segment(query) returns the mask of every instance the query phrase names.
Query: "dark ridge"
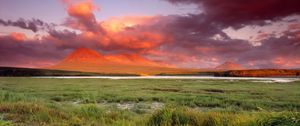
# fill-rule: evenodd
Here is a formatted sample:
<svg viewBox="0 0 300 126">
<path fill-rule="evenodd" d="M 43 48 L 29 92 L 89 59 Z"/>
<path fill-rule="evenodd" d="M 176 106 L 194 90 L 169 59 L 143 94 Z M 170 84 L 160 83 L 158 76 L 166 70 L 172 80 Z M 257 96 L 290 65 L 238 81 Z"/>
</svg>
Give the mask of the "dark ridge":
<svg viewBox="0 0 300 126">
<path fill-rule="evenodd" d="M 215 72 L 215 76 L 232 77 L 300 77 L 300 70 L 284 69 L 254 69 L 252 70 L 232 70 L 220 72 Z"/>
<path fill-rule="evenodd" d="M 0 76 L 5 77 L 22 77 L 39 76 L 136 76 L 138 75 L 130 74 L 107 74 L 95 73 L 87 72 L 73 71 L 55 70 L 44 69 L 32 68 L 26 68 L 8 67 L 0 67 Z"/>
</svg>

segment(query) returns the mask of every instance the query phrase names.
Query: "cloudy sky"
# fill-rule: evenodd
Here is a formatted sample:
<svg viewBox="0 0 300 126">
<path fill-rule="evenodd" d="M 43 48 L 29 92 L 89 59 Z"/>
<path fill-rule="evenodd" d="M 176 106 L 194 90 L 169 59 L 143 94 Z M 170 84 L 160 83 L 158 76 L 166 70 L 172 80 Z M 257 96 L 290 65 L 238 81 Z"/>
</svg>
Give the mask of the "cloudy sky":
<svg viewBox="0 0 300 126">
<path fill-rule="evenodd" d="M 194 68 L 212 68 L 227 61 L 238 63 L 247 68 L 300 68 L 300 0 L 265 0 L 42 0 L 0 0 L 0 66 L 35 67 L 43 67 L 53 65 L 57 63 L 77 48 L 84 47 L 96 50 L 104 55 L 113 54 L 134 54 L 156 62 L 169 64 L 177 67 Z"/>
</svg>

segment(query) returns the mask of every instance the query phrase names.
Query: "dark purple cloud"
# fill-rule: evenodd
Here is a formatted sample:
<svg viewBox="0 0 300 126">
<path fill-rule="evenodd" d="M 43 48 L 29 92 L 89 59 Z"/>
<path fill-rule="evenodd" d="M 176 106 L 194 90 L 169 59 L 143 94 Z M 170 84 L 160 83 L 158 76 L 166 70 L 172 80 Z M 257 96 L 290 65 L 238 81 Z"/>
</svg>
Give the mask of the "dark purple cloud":
<svg viewBox="0 0 300 126">
<path fill-rule="evenodd" d="M 20 66 L 27 67 L 41 67 L 48 66 L 56 62 L 60 59 L 63 58 L 61 54 L 65 54 L 65 50 L 62 49 L 54 45 L 53 43 L 45 41 L 39 41 L 35 40 L 33 41 L 29 40 L 25 40 L 21 41 L 15 39 L 11 36 L 0 36 L 0 55 L 1 53 L 0 60 L 0 65 L 3 66 L 17 66 L 22 67 Z"/>
<path fill-rule="evenodd" d="M 34 32 L 36 32 L 40 30 L 47 30 L 53 27 L 55 25 L 53 24 L 49 24 L 42 21 L 38 19 L 24 20 L 26 19 L 21 18 L 15 21 L 10 20 L 6 20 L 0 19 L 0 25 L 7 26 L 13 26 L 18 27 L 24 29 L 30 30 Z"/>
<path fill-rule="evenodd" d="M 238 28 L 248 24 L 261 25 L 266 23 L 263 21 L 269 20 L 273 21 L 274 20 L 278 20 L 283 17 L 295 14 L 299 14 L 300 10 L 299 5 L 300 5 L 300 1 L 296 0 L 239 0 L 167 0 L 173 3 L 195 4 L 199 6 L 199 9 L 203 9 L 204 13 L 209 21 L 219 24 L 224 25 L 224 27 L 234 27 Z"/>
</svg>

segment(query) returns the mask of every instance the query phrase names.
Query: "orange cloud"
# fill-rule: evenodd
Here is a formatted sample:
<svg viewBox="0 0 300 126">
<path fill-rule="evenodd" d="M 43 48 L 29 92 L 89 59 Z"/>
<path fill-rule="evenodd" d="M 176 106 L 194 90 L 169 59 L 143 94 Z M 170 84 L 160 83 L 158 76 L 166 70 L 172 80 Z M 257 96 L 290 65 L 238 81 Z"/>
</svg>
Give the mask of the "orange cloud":
<svg viewBox="0 0 300 126">
<path fill-rule="evenodd" d="M 92 0 L 86 0 L 88 1 L 83 1 L 77 2 L 69 1 L 65 2 L 65 1 L 63 2 L 67 4 L 67 10 L 68 14 L 70 17 L 66 20 L 65 24 L 73 28 L 78 29 L 82 31 L 84 31 L 99 32 L 99 33 L 103 32 L 101 25 L 98 24 L 95 17 L 93 12 L 96 10 L 99 10 L 99 7 L 93 4 Z"/>
<path fill-rule="evenodd" d="M 21 42 L 27 39 L 26 35 L 22 33 L 12 32 L 10 35 L 13 39 L 18 41 Z"/>
<path fill-rule="evenodd" d="M 117 47 L 127 49 L 137 49 L 142 50 L 147 49 L 151 49 L 156 47 L 163 43 L 166 38 L 166 37 L 160 34 L 148 32 L 140 32 L 142 33 L 137 32 L 133 33 L 124 32 L 120 33 L 111 33 L 104 36 L 100 42 L 102 45 L 106 46 Z"/>
<path fill-rule="evenodd" d="M 83 32 L 82 35 L 85 39 L 90 40 L 94 40 L 98 38 L 99 36 L 96 34 L 92 32 L 86 31 L 88 32 Z"/>
<path fill-rule="evenodd" d="M 168 67 L 172 66 L 164 63 L 160 63 L 144 58 L 137 54 L 119 54 L 117 55 L 106 55 L 108 56 L 104 57 L 110 61 L 119 63 L 129 65 L 147 66 L 158 66 L 164 67 Z"/>
<path fill-rule="evenodd" d="M 136 27 L 147 25 L 148 23 L 153 21 L 154 17 L 148 16 L 126 16 L 124 17 L 115 18 L 111 18 L 102 22 L 101 23 L 102 28 L 105 30 L 106 34 L 102 36 L 100 40 L 99 41 L 100 44 L 106 47 L 122 49 L 146 50 L 155 48 L 159 46 L 170 38 L 162 34 L 147 30 L 142 30 Z"/>
<path fill-rule="evenodd" d="M 272 60 L 272 63 L 276 65 L 278 66 L 276 67 L 284 67 L 282 66 L 287 67 L 296 67 L 298 63 L 299 65 L 300 63 L 300 59 L 295 58 L 291 59 L 293 58 L 276 57 L 276 58 Z"/>
<path fill-rule="evenodd" d="M 109 32 L 119 32 L 124 30 L 124 29 L 133 27 L 137 25 L 146 24 L 148 22 L 150 22 L 153 17 L 149 16 L 127 16 L 123 17 L 114 17 L 107 20 L 103 21 L 101 25 L 102 25 L 105 30 Z"/>
<path fill-rule="evenodd" d="M 91 1 L 83 1 L 85 2 L 80 2 L 75 4 L 71 4 L 69 7 L 67 11 L 68 11 L 68 13 L 70 16 L 79 17 L 87 18 L 88 19 L 93 17 L 93 12 L 97 7 L 94 6 Z"/>
<path fill-rule="evenodd" d="M 136 16 L 114 17 L 109 19 L 102 22 L 97 22 L 93 13 L 97 8 L 91 1 L 87 1 L 75 3 L 75 4 L 69 1 L 64 1 L 68 6 L 67 10 L 70 17 L 67 24 L 73 28 L 81 30 L 82 33 L 80 35 L 82 39 L 88 41 L 97 42 L 103 48 L 107 50 L 115 49 L 125 50 L 135 52 L 139 51 L 143 51 L 155 48 L 159 46 L 163 43 L 167 41 L 168 37 L 160 33 L 157 33 L 150 30 L 140 29 L 135 27 L 140 26 L 146 25 L 150 22 L 152 22 L 155 17 L 149 16 Z"/>
</svg>

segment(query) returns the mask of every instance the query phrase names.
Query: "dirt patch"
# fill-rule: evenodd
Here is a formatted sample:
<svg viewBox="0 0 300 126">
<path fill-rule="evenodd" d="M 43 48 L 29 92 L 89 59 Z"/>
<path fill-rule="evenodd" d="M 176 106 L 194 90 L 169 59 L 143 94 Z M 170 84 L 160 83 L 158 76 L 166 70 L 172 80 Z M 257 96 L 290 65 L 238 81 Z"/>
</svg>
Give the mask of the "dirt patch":
<svg viewBox="0 0 300 126">
<path fill-rule="evenodd" d="M 158 88 L 146 88 L 144 90 L 160 91 L 165 92 L 170 92 L 185 93 L 203 93 L 203 91 L 201 90 L 189 90 L 177 89 L 169 88 L 165 89 L 167 88 L 162 89 Z"/>
<path fill-rule="evenodd" d="M 114 102 L 108 102 L 104 100 L 102 102 L 96 103 L 94 103 L 98 106 L 107 107 L 113 106 L 117 108 L 117 109 L 126 110 L 140 111 L 153 112 L 156 110 L 162 109 L 165 105 L 164 103 L 160 102 L 126 102 L 122 103 Z M 76 105 L 82 105 L 84 104 L 83 101 L 77 100 L 69 103 Z"/>
<path fill-rule="evenodd" d="M 125 110 L 129 109 L 133 109 L 135 107 L 135 103 L 117 103 L 117 108 L 120 109 Z"/>
<path fill-rule="evenodd" d="M 151 111 L 161 109 L 164 107 L 164 103 L 158 102 L 154 102 L 150 103 L 119 103 L 115 104 L 118 106 L 116 106 L 118 109 L 127 110 L 139 109 L 142 110 Z"/>
<path fill-rule="evenodd" d="M 202 89 L 207 92 L 218 93 L 225 93 L 226 91 L 225 90 L 217 89 Z"/>
<path fill-rule="evenodd" d="M 151 103 L 151 109 L 156 110 L 161 109 L 166 105 L 164 103 L 158 102 L 155 102 Z"/>
<path fill-rule="evenodd" d="M 214 89 L 207 89 L 191 90 L 176 89 L 172 88 L 144 88 L 143 90 L 161 91 L 166 92 L 172 92 L 187 93 L 206 93 L 204 92 L 209 93 L 229 93 L 244 92 L 250 92 L 246 90 L 230 90 Z"/>
<path fill-rule="evenodd" d="M 184 93 L 202 94 L 206 94 L 219 93 L 254 93 L 248 90 L 230 90 L 214 89 L 206 89 L 190 90 L 179 89 L 173 88 L 143 88 L 143 90 L 149 90 L 156 91 L 169 92 Z"/>
<path fill-rule="evenodd" d="M 251 95 L 264 95 L 266 93 L 260 92 L 250 92 Z"/>
<path fill-rule="evenodd" d="M 181 89 L 169 88 L 145 88 L 142 90 L 149 90 L 158 91 L 171 92 L 178 92 L 183 91 Z"/>
<path fill-rule="evenodd" d="M 232 93 L 245 92 L 249 92 L 251 91 L 245 90 L 229 90 L 215 89 L 201 89 L 204 91 L 210 93 Z"/>
</svg>

